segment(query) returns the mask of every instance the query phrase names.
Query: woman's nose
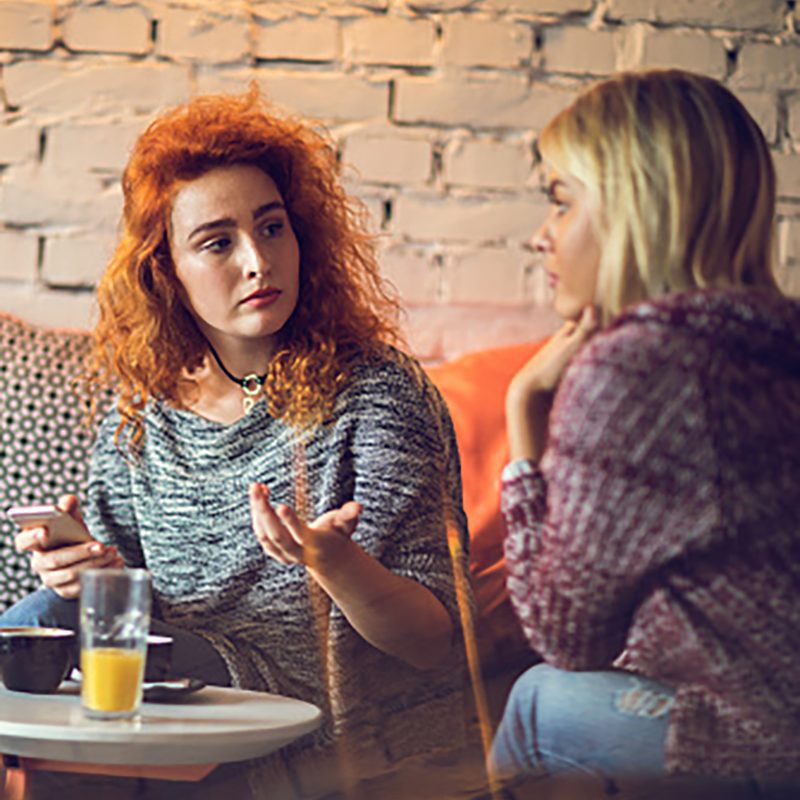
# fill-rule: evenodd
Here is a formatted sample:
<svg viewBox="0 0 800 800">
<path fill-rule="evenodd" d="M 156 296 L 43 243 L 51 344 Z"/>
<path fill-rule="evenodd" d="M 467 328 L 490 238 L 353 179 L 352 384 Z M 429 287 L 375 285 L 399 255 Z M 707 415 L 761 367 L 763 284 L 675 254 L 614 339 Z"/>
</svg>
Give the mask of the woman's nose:
<svg viewBox="0 0 800 800">
<path fill-rule="evenodd" d="M 269 265 L 267 260 L 255 241 L 248 237 L 243 237 L 241 243 L 241 253 L 240 258 L 243 272 L 246 277 L 254 277 L 263 275 L 269 272 Z"/>
<path fill-rule="evenodd" d="M 540 254 L 548 252 L 551 247 L 552 242 L 549 231 L 548 221 L 546 220 L 533 234 L 527 242 L 527 246 L 532 250 Z"/>
</svg>

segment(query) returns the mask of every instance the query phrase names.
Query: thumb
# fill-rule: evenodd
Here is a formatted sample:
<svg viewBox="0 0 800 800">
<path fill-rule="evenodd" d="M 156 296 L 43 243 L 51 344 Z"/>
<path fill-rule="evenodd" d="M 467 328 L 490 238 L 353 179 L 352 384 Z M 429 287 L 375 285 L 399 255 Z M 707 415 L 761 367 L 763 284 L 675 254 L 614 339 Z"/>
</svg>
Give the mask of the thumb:
<svg viewBox="0 0 800 800">
<path fill-rule="evenodd" d="M 58 508 L 67 513 L 75 519 L 86 528 L 85 522 L 80 509 L 78 498 L 72 494 L 60 495 L 57 505 Z"/>
<path fill-rule="evenodd" d="M 332 525 L 338 533 L 344 536 L 351 537 L 356 528 L 362 509 L 361 503 L 353 501 L 348 501 L 339 508 L 332 511 L 320 518 L 320 521 L 327 517 L 328 523 Z"/>
</svg>

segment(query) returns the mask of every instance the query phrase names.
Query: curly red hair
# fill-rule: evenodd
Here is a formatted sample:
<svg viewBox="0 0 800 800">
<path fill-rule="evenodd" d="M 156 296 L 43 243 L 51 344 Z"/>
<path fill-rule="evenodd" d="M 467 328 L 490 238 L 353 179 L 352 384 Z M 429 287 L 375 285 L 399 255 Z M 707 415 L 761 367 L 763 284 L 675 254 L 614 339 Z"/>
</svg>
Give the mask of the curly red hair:
<svg viewBox="0 0 800 800">
<path fill-rule="evenodd" d="M 385 343 L 396 343 L 398 303 L 381 280 L 372 237 L 366 232 L 364 208 L 346 195 L 339 181 L 336 151 L 331 142 L 304 121 L 275 113 L 254 87 L 244 95 L 210 95 L 197 97 L 161 115 L 138 137 L 123 175 L 124 212 L 121 237 L 97 289 L 100 317 L 94 332 L 92 382 L 113 385 L 119 396 L 118 406 L 122 419 L 118 435 L 129 425 L 130 441 L 135 446 L 143 434 L 142 413 L 150 398 L 178 402 L 188 384 L 186 375 L 200 365 L 208 352 L 207 342 L 182 302 L 168 243 L 168 224 L 176 186 L 216 167 L 237 164 L 256 165 L 272 178 L 281 194 L 300 247 L 300 287 L 298 305 L 280 333 L 278 349 L 271 362 L 265 388 L 270 413 L 300 427 L 324 419 L 348 374 L 353 354 L 372 352 Z"/>
</svg>

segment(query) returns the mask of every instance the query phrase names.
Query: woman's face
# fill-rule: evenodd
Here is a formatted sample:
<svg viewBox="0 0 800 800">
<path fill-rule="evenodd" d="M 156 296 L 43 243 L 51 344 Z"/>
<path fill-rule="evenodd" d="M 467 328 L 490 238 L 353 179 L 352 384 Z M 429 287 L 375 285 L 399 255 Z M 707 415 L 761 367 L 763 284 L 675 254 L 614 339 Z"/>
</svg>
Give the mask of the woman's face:
<svg viewBox="0 0 800 800">
<path fill-rule="evenodd" d="M 585 185 L 575 177 L 561 174 L 552 166 L 547 172 L 547 181 L 545 189 L 551 207 L 545 221 L 532 238 L 531 243 L 535 250 L 541 254 L 550 285 L 554 292 L 554 309 L 564 319 L 576 319 L 584 307 L 595 303 L 595 297 L 600 258 L 600 249 L 593 224 L 593 215 Z"/>
<path fill-rule="evenodd" d="M 170 220 L 170 250 L 176 274 L 184 293 L 184 299 L 203 333 L 216 348 L 244 341 L 266 344 L 269 353 L 274 350 L 274 338 L 288 320 L 297 303 L 299 284 L 299 247 L 281 196 L 273 180 L 256 166 L 242 164 L 215 168 L 195 179 L 182 184 L 174 197 Z"/>
</svg>

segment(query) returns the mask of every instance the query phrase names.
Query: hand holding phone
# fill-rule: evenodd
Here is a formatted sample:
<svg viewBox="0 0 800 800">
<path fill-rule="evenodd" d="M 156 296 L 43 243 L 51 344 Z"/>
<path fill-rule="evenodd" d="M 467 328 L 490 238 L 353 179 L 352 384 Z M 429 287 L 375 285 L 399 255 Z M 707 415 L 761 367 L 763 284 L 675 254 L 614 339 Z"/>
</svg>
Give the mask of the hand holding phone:
<svg viewBox="0 0 800 800">
<path fill-rule="evenodd" d="M 6 515 L 23 530 L 45 526 L 48 530 L 47 550 L 70 545 L 78 544 L 91 540 L 89 532 L 71 515 L 52 504 L 40 504 L 42 505 L 13 506 L 6 509 Z"/>
</svg>

